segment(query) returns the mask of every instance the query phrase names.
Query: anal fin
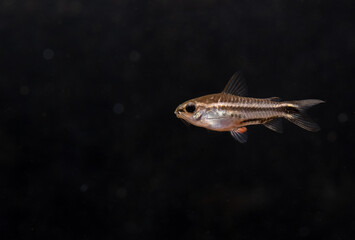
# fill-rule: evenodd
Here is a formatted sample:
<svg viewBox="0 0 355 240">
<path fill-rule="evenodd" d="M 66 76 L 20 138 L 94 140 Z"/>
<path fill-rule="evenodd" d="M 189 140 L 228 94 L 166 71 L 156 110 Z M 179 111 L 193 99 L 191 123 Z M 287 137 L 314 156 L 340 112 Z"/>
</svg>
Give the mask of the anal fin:
<svg viewBox="0 0 355 240">
<path fill-rule="evenodd" d="M 302 128 L 309 131 L 316 132 L 320 130 L 320 128 L 317 123 L 313 122 L 308 116 L 308 115 L 304 113 L 300 114 L 299 113 L 292 114 L 292 116 L 287 118 L 290 121 Z"/>
<path fill-rule="evenodd" d="M 264 122 L 264 126 L 276 132 L 281 133 L 283 132 L 282 123 L 282 119 L 280 118 L 276 118 L 274 119 L 273 119 L 265 123 Z"/>
<path fill-rule="evenodd" d="M 247 134 L 247 129 L 246 127 L 243 127 L 235 129 L 229 132 L 231 133 L 231 134 L 238 142 L 243 143 L 247 142 L 248 137 Z"/>
</svg>

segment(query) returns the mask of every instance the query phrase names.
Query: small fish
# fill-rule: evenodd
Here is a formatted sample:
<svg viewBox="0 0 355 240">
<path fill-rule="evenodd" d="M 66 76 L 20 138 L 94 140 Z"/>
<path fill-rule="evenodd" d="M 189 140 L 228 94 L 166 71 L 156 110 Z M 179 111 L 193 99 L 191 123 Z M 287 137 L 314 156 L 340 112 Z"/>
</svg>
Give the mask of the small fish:
<svg viewBox="0 0 355 240">
<path fill-rule="evenodd" d="M 262 124 L 268 128 L 279 133 L 282 133 L 281 119 L 284 118 L 304 129 L 315 132 L 320 130 L 319 126 L 306 115 L 305 110 L 313 106 L 325 102 L 317 99 L 300 100 L 296 101 L 280 101 L 279 97 L 274 97 L 262 99 L 245 97 L 247 93 L 247 89 L 243 77 L 238 71 L 231 78 L 222 92 L 216 94 L 212 94 L 189 100 L 178 106 L 175 111 L 176 116 L 181 119 L 196 126 L 215 131 L 229 131 L 236 140 L 244 144 L 247 140 L 247 130 L 246 126 L 253 125 Z"/>
</svg>

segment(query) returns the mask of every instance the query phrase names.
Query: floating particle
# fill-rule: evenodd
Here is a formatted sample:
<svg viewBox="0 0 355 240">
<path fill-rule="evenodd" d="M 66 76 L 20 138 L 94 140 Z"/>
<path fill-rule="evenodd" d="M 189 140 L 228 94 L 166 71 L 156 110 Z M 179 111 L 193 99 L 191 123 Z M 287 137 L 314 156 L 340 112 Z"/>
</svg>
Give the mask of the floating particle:
<svg viewBox="0 0 355 240">
<path fill-rule="evenodd" d="M 87 184 L 83 184 L 82 186 L 81 184 L 80 191 L 82 192 L 86 192 L 88 189 L 88 185 Z"/>
<path fill-rule="evenodd" d="M 339 122 L 344 123 L 348 121 L 348 117 L 346 113 L 340 113 L 338 116 L 338 118 Z"/>
<path fill-rule="evenodd" d="M 124 108 L 123 104 L 119 103 L 116 103 L 113 108 L 114 113 L 118 114 L 122 114 L 124 112 Z"/>
<path fill-rule="evenodd" d="M 332 131 L 327 134 L 327 138 L 329 142 L 335 142 L 337 139 L 337 133 L 334 131 Z"/>
<path fill-rule="evenodd" d="M 116 196 L 121 199 L 125 198 L 127 194 L 127 190 L 124 188 L 118 188 L 116 191 Z"/>
<path fill-rule="evenodd" d="M 71 13 L 75 14 L 79 14 L 82 10 L 82 4 L 78 1 L 74 1 L 73 3 L 72 1 L 70 5 L 69 5 Z"/>
<path fill-rule="evenodd" d="M 309 228 L 305 227 L 301 227 L 299 230 L 299 233 L 301 237 L 307 237 L 310 233 L 310 232 Z"/>
<path fill-rule="evenodd" d="M 47 60 L 51 60 L 54 56 L 54 51 L 51 49 L 48 48 L 44 50 L 43 53 L 43 58 Z"/>
<path fill-rule="evenodd" d="M 20 90 L 20 94 L 23 95 L 27 95 L 31 92 L 30 91 L 29 87 L 24 85 L 25 86 L 21 86 L 19 92 Z"/>
<path fill-rule="evenodd" d="M 129 58 L 132 62 L 136 62 L 140 60 L 141 56 L 139 52 L 135 51 L 132 51 L 129 56 Z"/>
</svg>

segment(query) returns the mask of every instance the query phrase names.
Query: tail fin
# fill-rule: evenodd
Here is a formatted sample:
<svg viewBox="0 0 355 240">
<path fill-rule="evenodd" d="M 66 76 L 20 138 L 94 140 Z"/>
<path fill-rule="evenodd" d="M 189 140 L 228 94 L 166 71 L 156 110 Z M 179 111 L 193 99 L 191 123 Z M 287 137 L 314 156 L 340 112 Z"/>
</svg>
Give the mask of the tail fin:
<svg viewBox="0 0 355 240">
<path fill-rule="evenodd" d="M 316 99 L 310 99 L 306 100 L 293 101 L 287 102 L 296 106 L 294 107 L 287 107 L 286 112 L 288 113 L 286 117 L 286 119 L 306 130 L 314 132 L 319 131 L 320 129 L 319 125 L 311 120 L 305 112 L 307 109 L 318 104 L 323 103 L 324 103 L 324 101 Z"/>
</svg>

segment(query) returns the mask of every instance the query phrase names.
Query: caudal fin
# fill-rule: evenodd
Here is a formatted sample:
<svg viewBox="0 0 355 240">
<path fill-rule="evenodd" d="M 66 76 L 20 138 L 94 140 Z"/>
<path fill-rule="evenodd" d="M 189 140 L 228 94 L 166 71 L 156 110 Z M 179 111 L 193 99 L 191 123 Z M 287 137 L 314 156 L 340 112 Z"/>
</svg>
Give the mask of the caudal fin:
<svg viewBox="0 0 355 240">
<path fill-rule="evenodd" d="M 305 112 L 307 109 L 318 104 L 323 103 L 324 103 L 324 101 L 316 99 L 310 99 L 306 100 L 303 100 L 287 102 L 295 106 L 296 107 L 286 107 L 286 110 L 287 114 L 286 119 L 290 121 L 300 127 L 306 130 L 314 132 L 321 130 L 318 124 L 312 121 L 312 120 Z"/>
</svg>

